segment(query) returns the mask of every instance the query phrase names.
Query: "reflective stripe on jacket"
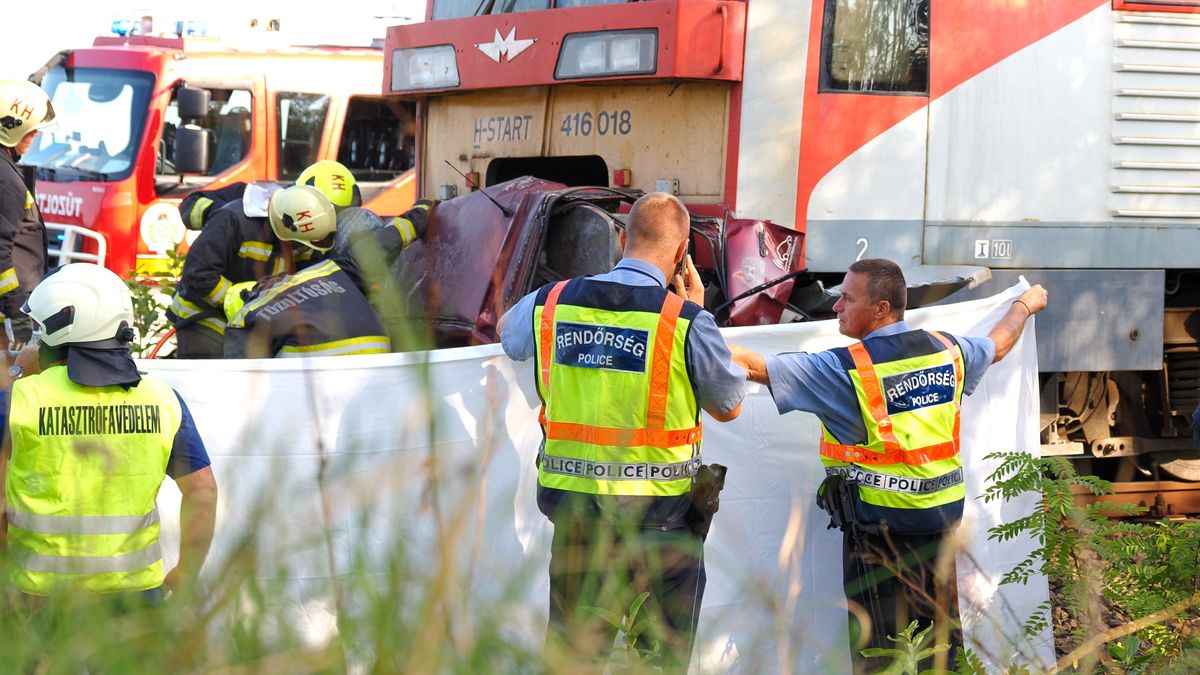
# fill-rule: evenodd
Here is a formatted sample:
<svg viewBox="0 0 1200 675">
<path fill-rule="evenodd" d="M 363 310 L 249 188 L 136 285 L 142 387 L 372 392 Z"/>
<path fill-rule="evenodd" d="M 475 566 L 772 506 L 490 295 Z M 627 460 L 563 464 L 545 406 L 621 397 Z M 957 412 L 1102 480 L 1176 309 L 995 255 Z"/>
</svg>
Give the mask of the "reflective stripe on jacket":
<svg viewBox="0 0 1200 675">
<path fill-rule="evenodd" d="M 17 162 L 17 157 L 12 149 L 0 147 L 0 316 L 17 317 L 24 315 L 20 310 L 31 291 L 47 272 L 47 235 L 41 212 Z"/>
<path fill-rule="evenodd" d="M 226 293 L 232 285 L 257 281 L 265 277 L 305 268 L 321 259 L 320 254 L 306 247 L 298 246 L 292 248 L 294 269 L 289 269 L 282 245 L 273 234 L 267 219 L 246 216 L 241 198 L 212 208 L 202 230 L 189 249 L 168 317 L 177 326 L 196 323 L 218 333 L 224 333 L 225 323 L 223 304 Z M 206 318 L 198 320 L 192 318 L 203 313 Z"/>
<path fill-rule="evenodd" d="M 639 287 L 581 278 L 545 287 L 537 295 L 533 317 L 536 352 L 537 387 L 543 402 L 540 420 L 545 438 L 539 460 L 539 501 L 546 505 L 543 492 L 556 491 L 596 496 L 591 503 L 598 515 L 614 515 L 613 508 L 626 518 L 637 509 L 645 510 L 644 524 L 667 524 L 685 516 L 693 477 L 700 465 L 701 428 L 699 410 L 686 359 L 687 330 L 700 308 L 659 287 Z"/>
<path fill-rule="evenodd" d="M 231 319 L 226 333 L 225 354 L 226 358 L 269 358 L 275 356 L 321 356 L 387 353 L 391 351 L 390 339 L 376 311 L 351 278 L 336 262 L 328 260 L 296 274 L 284 278 L 270 288 L 258 291 L 247 300 L 243 308 Z"/>
<path fill-rule="evenodd" d="M 861 506 L 860 519 L 870 523 L 886 522 L 892 533 L 928 533 L 942 531 L 961 519 L 965 490 L 960 452 L 959 427 L 964 373 L 962 352 L 953 338 L 936 332 L 917 330 L 889 336 L 874 337 L 835 351 L 846 368 L 856 392 L 868 439 L 861 445 L 844 445 L 824 428 L 820 453 L 828 474 L 841 474 L 858 484 Z"/>
<path fill-rule="evenodd" d="M 84 387 L 69 381 L 66 366 L 56 366 L 14 382 L 11 412 L 12 454 L 7 473 L 8 543 L 13 565 L 13 584 L 24 593 L 44 595 L 72 592 L 101 593 L 143 590 L 160 586 L 164 578 L 156 500 L 183 415 L 175 392 L 165 383 L 146 377 L 135 387 Z"/>
</svg>

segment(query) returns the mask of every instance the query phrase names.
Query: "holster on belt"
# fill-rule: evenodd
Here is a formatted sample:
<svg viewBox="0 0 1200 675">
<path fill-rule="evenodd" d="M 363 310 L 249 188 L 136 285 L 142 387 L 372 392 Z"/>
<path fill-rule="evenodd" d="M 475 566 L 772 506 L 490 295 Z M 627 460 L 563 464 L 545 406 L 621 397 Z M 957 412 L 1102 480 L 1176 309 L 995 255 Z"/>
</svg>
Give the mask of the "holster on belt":
<svg viewBox="0 0 1200 675">
<path fill-rule="evenodd" d="M 724 486 L 727 469 L 724 465 L 716 464 L 701 465 L 692 481 L 692 486 L 690 494 L 692 502 L 692 530 L 703 538 L 707 536 L 714 515 L 719 509 L 719 496 Z"/>
<path fill-rule="evenodd" d="M 831 516 L 831 521 L 827 529 L 837 528 L 845 532 L 852 531 L 858 522 L 856 505 L 858 493 L 857 484 L 846 480 L 843 476 L 835 474 L 826 477 L 819 488 L 817 495 L 817 505 Z"/>
<path fill-rule="evenodd" d="M 859 515 L 859 491 L 857 482 L 848 480 L 840 475 L 834 474 L 826 477 L 819 488 L 817 496 L 817 505 L 831 516 L 831 521 L 827 529 L 837 528 L 856 537 L 860 533 L 871 534 L 884 534 L 888 531 L 886 522 L 864 522 Z"/>
</svg>

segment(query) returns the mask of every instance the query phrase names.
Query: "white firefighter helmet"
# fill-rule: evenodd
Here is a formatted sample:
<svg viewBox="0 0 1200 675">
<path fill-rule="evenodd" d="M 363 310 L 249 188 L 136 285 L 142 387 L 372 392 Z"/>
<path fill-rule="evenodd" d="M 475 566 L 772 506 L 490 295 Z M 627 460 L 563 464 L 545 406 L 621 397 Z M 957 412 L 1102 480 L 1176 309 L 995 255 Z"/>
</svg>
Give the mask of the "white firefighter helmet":
<svg viewBox="0 0 1200 675">
<path fill-rule="evenodd" d="M 335 210 L 329 199 L 317 188 L 306 185 L 295 185 L 272 194 L 268 206 L 268 217 L 275 235 L 281 240 L 296 241 L 319 251 L 328 251 L 332 246 L 332 236 L 337 230 L 337 220 Z"/>
<path fill-rule="evenodd" d="M 2 80 L 0 84 L 0 145 L 7 147 L 15 147 L 29 134 L 53 122 L 55 115 L 53 107 L 47 95 L 40 87 L 26 80 Z"/>
<path fill-rule="evenodd" d="M 90 263 L 71 263 L 58 268 L 45 277 L 32 291 L 23 309 L 40 327 L 42 342 L 50 346 L 91 343 L 115 339 L 126 344 L 134 339 L 132 296 L 128 286 L 116 274 L 102 266 Z"/>
</svg>

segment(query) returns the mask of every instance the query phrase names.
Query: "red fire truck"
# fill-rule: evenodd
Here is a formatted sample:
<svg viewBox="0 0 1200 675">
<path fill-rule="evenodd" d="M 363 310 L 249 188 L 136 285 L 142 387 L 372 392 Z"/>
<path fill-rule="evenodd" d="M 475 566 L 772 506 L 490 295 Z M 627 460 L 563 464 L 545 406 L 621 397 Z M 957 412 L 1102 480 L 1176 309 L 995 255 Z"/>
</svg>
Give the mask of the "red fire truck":
<svg viewBox="0 0 1200 675">
<path fill-rule="evenodd" d="M 1200 399 L 1200 149 L 1200 2 L 1194 0 L 1023 0 L 1017 3 L 928 0 L 430 0 L 425 23 L 389 28 L 383 91 L 418 103 L 418 193 L 438 197 L 528 174 L 560 185 L 676 191 L 698 220 L 711 219 L 716 243 L 742 241 L 737 218 L 771 219 L 803 239 L 785 237 L 757 220 L 746 230 L 759 233 L 759 246 L 721 246 L 707 265 L 726 302 L 738 277 L 750 288 L 795 273 L 775 315 L 717 316 L 732 323 L 822 315 L 828 306 L 823 287 L 838 283 L 847 265 L 861 257 L 891 257 L 914 279 L 949 265 L 990 269 L 994 281 L 974 292 L 993 292 L 1021 276 L 1050 288 L 1052 305 L 1037 321 L 1045 451 L 1073 455 L 1122 481 L 1138 474 L 1200 480 L 1187 421 Z M 500 233 L 503 266 L 534 258 L 521 273 L 497 268 L 473 338 L 487 339 L 490 318 L 536 284 L 553 279 L 552 217 L 531 240 Z M 510 209 L 521 203 L 508 183 L 499 191 Z"/>
<path fill-rule="evenodd" d="M 203 186 L 215 187 L 235 181 L 292 181 L 310 162 L 325 158 L 335 158 L 354 170 L 370 207 L 384 214 L 403 212 L 414 200 L 412 106 L 380 96 L 377 83 L 382 55 L 378 49 L 319 47 L 250 52 L 234 49 L 215 38 L 133 36 L 97 38 L 93 47 L 60 53 L 40 80 L 58 112 L 58 125 L 44 132 L 22 162 L 37 167 L 37 199 L 52 236 L 52 252 L 62 262 L 77 260 L 99 261 L 121 275 L 159 272 L 168 256 L 189 234 L 176 208 L 184 194 Z M 175 136 L 200 137 L 176 156 Z M 200 102 L 200 109 L 187 111 L 187 101 Z"/>
</svg>

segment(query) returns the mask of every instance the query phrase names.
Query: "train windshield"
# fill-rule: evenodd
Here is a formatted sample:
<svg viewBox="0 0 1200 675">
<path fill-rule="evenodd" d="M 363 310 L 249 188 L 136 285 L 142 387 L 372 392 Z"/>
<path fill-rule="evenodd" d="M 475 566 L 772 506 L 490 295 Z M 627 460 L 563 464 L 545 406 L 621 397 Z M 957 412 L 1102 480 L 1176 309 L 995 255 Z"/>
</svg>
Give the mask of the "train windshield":
<svg viewBox="0 0 1200 675">
<path fill-rule="evenodd" d="M 550 8 L 550 0 L 434 0 L 433 19 L 444 19 L 483 15 L 541 10 Z"/>
<path fill-rule="evenodd" d="M 473 16 L 542 10 L 551 8 L 551 0 L 434 0 L 432 19 L 447 19 Z M 557 0 L 554 4 L 555 8 L 560 8 L 616 4 L 627 2 L 630 0 Z"/>
</svg>

